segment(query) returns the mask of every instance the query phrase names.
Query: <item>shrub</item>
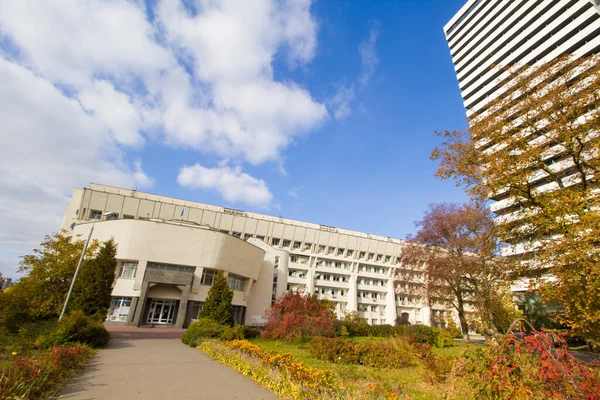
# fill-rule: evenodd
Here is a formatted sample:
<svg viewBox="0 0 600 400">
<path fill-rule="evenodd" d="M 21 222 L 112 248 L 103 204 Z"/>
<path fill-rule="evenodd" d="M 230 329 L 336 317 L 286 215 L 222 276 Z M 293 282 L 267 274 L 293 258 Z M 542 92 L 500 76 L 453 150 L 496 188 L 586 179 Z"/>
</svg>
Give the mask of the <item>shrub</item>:
<svg viewBox="0 0 600 400">
<path fill-rule="evenodd" d="M 531 335 L 519 340 L 513 335 L 499 336 L 495 341 L 489 341 L 487 346 L 467 353 L 464 371 L 470 384 L 475 390 L 475 398 L 504 399 L 569 399 L 573 398 L 592 399 L 600 399 L 600 378 L 588 367 L 574 358 L 568 351 L 566 343 L 562 337 L 545 331 L 541 332 L 535 331 Z"/>
<path fill-rule="evenodd" d="M 243 332 L 244 338 L 249 339 L 259 337 L 262 331 L 262 328 L 258 327 L 246 326 L 244 324 L 243 328 Z"/>
<path fill-rule="evenodd" d="M 351 312 L 345 314 L 341 324 L 346 327 L 349 333 L 349 336 L 368 336 L 369 326 L 366 319 L 359 317 L 358 312 Z"/>
<path fill-rule="evenodd" d="M 303 340 L 313 336 L 335 336 L 334 323 L 335 325 L 335 318 L 329 302 L 320 300 L 315 296 L 310 296 L 292 291 L 286 293 L 277 299 L 267 312 L 267 317 L 268 321 L 262 333 L 262 337 L 289 340 L 299 338 Z"/>
<path fill-rule="evenodd" d="M 223 332 L 220 337 L 221 337 L 221 339 L 230 341 L 233 340 L 240 340 L 244 339 L 244 327 L 241 325 L 236 325 L 232 328 L 228 326 L 225 326 Z"/>
<path fill-rule="evenodd" d="M 209 338 L 219 338 L 223 333 L 226 327 L 208 318 L 202 318 L 190 324 L 190 325 L 182 338 L 182 342 L 191 346 L 191 347 L 195 347 L 203 340 Z"/>
<path fill-rule="evenodd" d="M 92 319 L 86 316 L 80 311 L 75 311 L 65 316 L 60 322 L 55 329 L 47 335 L 40 338 L 41 347 L 60 346 L 72 343 L 79 343 L 86 344 L 94 348 L 100 348 L 105 346 L 110 339 L 110 333 L 105 329 L 103 325 Z"/>
<path fill-rule="evenodd" d="M 405 333 L 410 339 L 412 341 L 416 343 L 423 343 L 440 348 L 454 346 L 453 335 L 449 331 L 424 325 L 412 325 L 405 327 Z"/>
<path fill-rule="evenodd" d="M 368 334 L 368 336 L 379 337 L 385 337 L 394 336 L 395 332 L 394 327 L 391 325 L 370 325 L 367 330 Z"/>
<path fill-rule="evenodd" d="M 322 360 L 334 363 L 351 364 L 357 364 L 374 367 L 385 368 L 400 368 L 416 364 L 417 359 L 413 348 L 406 340 L 399 338 L 390 342 L 365 342 L 359 343 L 349 339 L 316 337 L 311 340 L 309 344 L 309 350 L 312 355 Z"/>
</svg>

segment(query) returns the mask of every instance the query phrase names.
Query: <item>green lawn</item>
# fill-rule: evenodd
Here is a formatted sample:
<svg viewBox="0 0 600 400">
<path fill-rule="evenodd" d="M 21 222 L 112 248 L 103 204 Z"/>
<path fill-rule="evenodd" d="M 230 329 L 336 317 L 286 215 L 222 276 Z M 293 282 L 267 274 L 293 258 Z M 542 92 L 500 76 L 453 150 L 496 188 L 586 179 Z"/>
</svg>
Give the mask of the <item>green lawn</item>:
<svg viewBox="0 0 600 400">
<path fill-rule="evenodd" d="M 345 364 L 335 364 L 319 360 L 310 354 L 308 348 L 308 343 L 295 344 L 286 342 L 258 338 L 249 340 L 271 351 L 292 353 L 298 360 L 317 368 L 331 371 L 345 387 L 365 389 L 371 383 L 377 383 L 392 390 L 396 390 L 412 399 L 443 399 L 445 391 L 450 387 L 449 382 L 431 382 L 427 377 L 427 372 L 422 365 L 398 369 L 385 369 Z M 478 345 L 458 343 L 453 347 L 442 349 L 433 349 L 434 354 L 456 358 L 468 349 Z M 460 379 L 457 383 L 457 391 L 453 398 L 462 399 L 470 398 L 469 389 Z M 360 342 L 368 341 L 381 342 L 391 339 L 384 338 L 359 337 L 352 339 Z"/>
</svg>

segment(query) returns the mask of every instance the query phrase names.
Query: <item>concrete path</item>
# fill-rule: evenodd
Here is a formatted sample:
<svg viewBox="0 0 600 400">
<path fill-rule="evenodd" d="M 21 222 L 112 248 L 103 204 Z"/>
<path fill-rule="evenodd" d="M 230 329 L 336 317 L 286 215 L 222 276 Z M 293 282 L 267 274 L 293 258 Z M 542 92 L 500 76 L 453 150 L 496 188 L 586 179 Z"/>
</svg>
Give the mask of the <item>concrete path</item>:
<svg viewBox="0 0 600 400">
<path fill-rule="evenodd" d="M 74 377 L 58 398 L 63 399 L 78 400 L 107 399 L 111 400 L 128 399 L 276 399 L 275 395 L 228 367 L 224 366 L 205 355 L 202 351 L 183 345 L 179 339 L 165 338 L 161 339 L 123 338 L 121 334 L 113 335 L 109 345 L 90 360 L 83 373 Z M 167 332 L 160 332 L 167 337 Z"/>
</svg>

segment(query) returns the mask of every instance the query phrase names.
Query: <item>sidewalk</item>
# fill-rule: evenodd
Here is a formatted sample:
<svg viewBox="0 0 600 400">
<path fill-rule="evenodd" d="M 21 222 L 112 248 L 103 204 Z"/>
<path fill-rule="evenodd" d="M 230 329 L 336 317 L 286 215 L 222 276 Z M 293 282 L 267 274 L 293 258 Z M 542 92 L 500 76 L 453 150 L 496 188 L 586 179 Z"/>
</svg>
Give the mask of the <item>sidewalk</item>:
<svg viewBox="0 0 600 400">
<path fill-rule="evenodd" d="M 173 335 L 182 333 L 154 328 L 140 331 L 124 331 L 120 329 L 115 332 L 108 346 L 91 359 L 81 375 L 74 377 L 58 398 L 71 400 L 124 399 L 278 399 L 275 395 L 228 367 L 222 365 L 199 350 L 183 345 L 179 339 L 168 338 L 154 339 L 139 338 L 148 335 Z M 129 334 L 129 338 L 121 337 Z"/>
</svg>

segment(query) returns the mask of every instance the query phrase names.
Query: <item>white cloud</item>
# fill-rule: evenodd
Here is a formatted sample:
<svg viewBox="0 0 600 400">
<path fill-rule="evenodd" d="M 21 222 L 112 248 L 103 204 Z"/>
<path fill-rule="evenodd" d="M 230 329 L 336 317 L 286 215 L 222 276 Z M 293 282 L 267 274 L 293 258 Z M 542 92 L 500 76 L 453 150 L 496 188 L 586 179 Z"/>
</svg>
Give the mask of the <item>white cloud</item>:
<svg viewBox="0 0 600 400">
<path fill-rule="evenodd" d="M 359 53 L 362 65 L 362 71 L 359 78 L 359 82 L 362 87 L 366 86 L 371 80 L 374 74 L 379 61 L 376 49 L 376 43 L 379 32 L 378 23 L 373 22 L 370 28 L 369 37 L 359 45 Z"/>
<path fill-rule="evenodd" d="M 242 202 L 251 205 L 265 207 L 269 205 L 272 199 L 272 195 L 263 179 L 257 179 L 243 172 L 240 166 L 232 168 L 225 166 L 221 166 L 214 168 L 207 168 L 197 164 L 191 166 L 186 166 L 182 168 L 177 179 L 179 184 L 187 188 L 209 190 L 214 190 L 221 194 L 225 200 L 233 203 L 238 202 Z"/>
<path fill-rule="evenodd" d="M 329 99 L 328 104 L 333 113 L 334 118 L 339 120 L 344 119 L 351 115 L 352 111 L 351 105 L 355 98 L 355 94 L 354 85 L 349 85 L 339 84 L 335 95 Z"/>
<path fill-rule="evenodd" d="M 45 235 L 58 229 L 70 195 L 75 187 L 81 187 L 92 181 L 104 182 L 126 187 L 151 185 L 150 178 L 140 179 L 145 176 L 140 164 L 131 169 L 125 163 L 116 142 L 109 134 L 103 124 L 85 112 L 77 101 L 67 98 L 54 86 L 21 66 L 0 59 L 0 116 L 3 142 L 0 148 L 0 258 L 0 271 L 14 272 L 18 261 L 17 256 L 29 253 Z"/>
<path fill-rule="evenodd" d="M 155 181 L 144 173 L 139 160 L 130 165 L 123 156 L 131 146 L 141 151 L 145 143 L 158 140 L 171 147 L 192 149 L 236 164 L 273 162 L 283 169 L 283 152 L 298 136 L 312 130 L 328 118 L 326 107 L 314 100 L 306 89 L 293 82 L 275 81 L 272 67 L 275 57 L 284 57 L 292 67 L 310 62 L 316 53 L 317 24 L 310 11 L 311 0 L 197 0 L 195 12 L 191 13 L 181 0 L 129 1 L 67 0 L 55 2 L 28 0 L 2 0 L 0 4 L 0 114 L 4 140 L 0 148 L 0 193 L 0 259 L 5 260 L 9 252 L 22 251 L 59 226 L 65 203 L 73 189 L 93 181 L 123 186 L 150 186 Z M 248 188 L 252 204 L 268 204 L 272 198 L 265 183 L 235 169 L 223 167 L 214 171 L 231 178 L 226 182 L 213 185 L 229 201 L 248 201 L 237 195 L 240 187 Z"/>
</svg>

